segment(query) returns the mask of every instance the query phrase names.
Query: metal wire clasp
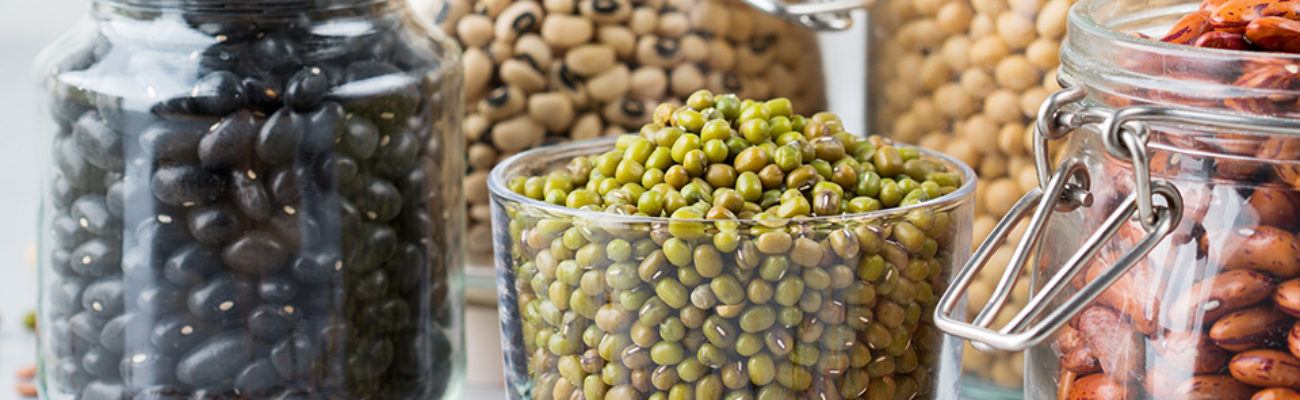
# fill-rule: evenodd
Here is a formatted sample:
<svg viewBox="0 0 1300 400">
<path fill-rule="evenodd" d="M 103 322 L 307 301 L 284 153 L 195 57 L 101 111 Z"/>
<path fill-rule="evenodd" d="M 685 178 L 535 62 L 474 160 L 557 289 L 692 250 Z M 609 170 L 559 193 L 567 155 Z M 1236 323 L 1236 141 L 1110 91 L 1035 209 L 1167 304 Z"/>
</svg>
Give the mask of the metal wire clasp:
<svg viewBox="0 0 1300 400">
<path fill-rule="evenodd" d="M 935 324 L 945 332 L 972 341 L 976 347 L 1018 351 L 1040 343 L 1105 291 L 1176 227 L 1182 215 L 1182 199 L 1177 189 L 1167 181 L 1151 179 L 1146 148 L 1149 130 L 1142 119 L 1161 119 L 1177 114 L 1167 109 L 1141 106 L 1118 109 L 1086 108 L 1068 110 L 1063 106 L 1083 100 L 1086 89 L 1062 78 L 1063 89 L 1048 97 L 1040 109 L 1035 128 L 1035 160 L 1041 184 L 1018 201 L 979 247 L 941 298 L 935 313 Z M 1063 139 L 1078 128 L 1095 123 L 1104 136 L 1103 142 L 1108 154 L 1133 163 L 1135 191 L 1127 197 L 1031 298 L 1025 307 L 1003 327 L 995 330 L 989 326 L 1005 305 L 1017 280 L 1030 258 L 1030 252 L 1042 241 L 1047 224 L 1055 213 L 1091 206 L 1090 178 L 1083 160 L 1075 158 L 1065 159 L 1055 168 L 1050 167 L 1048 141 Z M 1012 230 L 1032 212 L 1023 240 L 1016 245 L 1010 261 L 989 301 L 970 323 L 953 314 L 975 277 L 985 266 L 994 251 L 1004 243 Z M 1137 243 L 1097 277 L 1049 313 L 1047 308 L 1117 232 L 1135 213 L 1146 232 Z"/>
<path fill-rule="evenodd" d="M 850 28 L 853 21 L 847 12 L 857 9 L 864 9 L 872 6 L 876 0 L 826 0 L 787 4 L 777 0 L 744 0 L 744 2 L 755 8 L 768 14 L 795 22 L 809 29 L 821 31 L 841 31 Z"/>
</svg>

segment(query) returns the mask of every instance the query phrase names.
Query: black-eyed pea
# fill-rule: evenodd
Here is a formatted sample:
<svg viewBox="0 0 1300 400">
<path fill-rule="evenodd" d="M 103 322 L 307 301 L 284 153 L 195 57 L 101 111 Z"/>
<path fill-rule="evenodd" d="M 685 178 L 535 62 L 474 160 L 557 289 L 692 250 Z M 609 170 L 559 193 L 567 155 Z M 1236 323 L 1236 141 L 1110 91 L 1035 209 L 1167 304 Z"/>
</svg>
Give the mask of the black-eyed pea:
<svg viewBox="0 0 1300 400">
<path fill-rule="evenodd" d="M 635 53 L 636 41 L 636 34 L 630 29 L 622 25 L 602 25 L 597 29 L 596 38 L 597 42 L 607 45 L 613 48 L 618 59 L 625 60 L 631 60 Z"/>
<path fill-rule="evenodd" d="M 716 70 L 709 73 L 708 78 L 707 88 L 715 93 L 743 93 L 745 89 L 745 84 L 738 76 Z"/>
<path fill-rule="evenodd" d="M 649 100 L 661 98 L 665 95 L 668 85 L 668 77 L 662 68 L 651 66 L 640 66 L 631 74 L 630 81 L 630 94 L 636 98 Z"/>
<path fill-rule="evenodd" d="M 586 85 L 588 95 L 594 100 L 601 102 L 605 102 L 613 100 L 622 96 L 628 89 L 630 81 L 630 73 L 628 67 L 623 64 L 618 64 L 602 73 L 598 74 L 587 80 Z"/>
<path fill-rule="evenodd" d="M 982 113 L 978 113 L 969 117 L 965 122 L 963 136 L 972 143 L 976 150 L 984 154 L 996 153 L 997 149 L 996 145 L 998 132 L 1000 125 L 986 114 Z M 997 176 L 995 175 L 984 175 L 987 176 Z"/>
<path fill-rule="evenodd" d="M 494 40 L 485 47 L 485 50 L 489 57 L 495 65 L 499 66 L 507 60 L 513 58 L 513 43 L 502 40 Z"/>
<path fill-rule="evenodd" d="M 1020 107 L 1020 97 L 1016 92 L 1005 89 L 1000 89 L 991 93 L 985 98 L 983 110 L 992 120 L 1002 123 L 1008 123 L 1018 121 L 1023 118 Z"/>
<path fill-rule="evenodd" d="M 777 40 L 773 47 L 773 52 L 778 62 L 790 66 L 802 64 L 809 64 L 802 61 L 807 59 L 807 49 L 814 48 L 818 45 L 814 42 L 808 41 L 806 37 L 802 37 L 794 35 L 790 32 L 783 32 L 776 35 Z"/>
<path fill-rule="evenodd" d="M 514 41 L 518 36 L 536 29 L 545 15 L 542 8 L 538 3 L 529 1 L 512 2 L 495 20 L 494 31 L 495 37 L 499 40 Z"/>
<path fill-rule="evenodd" d="M 680 41 L 680 50 L 685 60 L 692 63 L 701 63 L 707 61 L 709 57 L 708 48 L 708 42 L 698 35 L 693 34 L 689 34 L 682 37 Z"/>
<path fill-rule="evenodd" d="M 576 109 L 585 108 L 590 100 L 586 92 L 585 86 L 580 77 L 572 71 L 568 69 L 564 62 L 557 60 L 551 64 L 550 70 L 548 75 L 549 87 L 562 93 L 569 97 L 570 101 Z"/>
<path fill-rule="evenodd" d="M 467 150 L 467 160 L 472 170 L 481 170 L 486 171 L 491 169 L 497 158 L 497 150 L 490 145 L 483 143 L 473 143 Z"/>
<path fill-rule="evenodd" d="M 1024 140 L 1025 125 L 1019 122 L 1009 122 L 1002 126 L 998 134 L 997 146 L 1000 152 L 1007 155 L 1014 156 L 1024 155 L 1025 151 Z"/>
<path fill-rule="evenodd" d="M 484 202 L 477 204 L 472 204 L 469 210 L 469 214 L 472 223 L 481 223 L 486 224 L 490 222 L 491 212 L 490 203 Z"/>
<path fill-rule="evenodd" d="M 918 52 L 916 53 L 910 53 L 894 59 L 896 64 L 895 76 L 898 81 L 911 82 L 917 82 L 920 80 L 921 66 L 925 61 L 925 56 Z"/>
<path fill-rule="evenodd" d="M 1005 0 L 971 0 L 971 5 L 976 12 L 980 14 L 985 14 L 996 15 L 1008 9 L 1008 6 Z"/>
<path fill-rule="evenodd" d="M 460 19 L 456 26 L 456 35 L 466 47 L 481 47 L 490 43 L 494 36 L 492 24 L 492 20 L 485 15 L 477 14 L 469 14 Z"/>
<path fill-rule="evenodd" d="M 969 53 L 971 64 L 984 68 L 991 68 L 995 66 L 1004 58 L 1010 54 L 1011 49 L 1004 39 L 997 35 L 988 35 L 980 38 L 973 43 Z"/>
<path fill-rule="evenodd" d="M 1056 68 L 1059 64 L 1059 53 L 1060 43 L 1055 40 L 1044 38 L 1039 38 L 1029 43 L 1025 50 L 1025 56 L 1031 63 L 1040 68 L 1047 69 L 1051 69 Z"/>
<path fill-rule="evenodd" d="M 1042 6 L 1035 22 L 1035 29 L 1039 36 L 1050 39 L 1059 39 L 1066 33 L 1066 21 L 1071 2 L 1067 0 L 1051 0 Z"/>
<path fill-rule="evenodd" d="M 561 133 L 568 129 L 575 116 L 575 111 L 569 96 L 559 92 L 534 93 L 528 100 L 528 114 L 535 120 L 542 121 L 547 131 L 553 133 Z"/>
<path fill-rule="evenodd" d="M 764 75 L 762 80 L 768 83 L 774 96 L 770 97 L 782 97 L 791 98 L 795 96 L 800 88 L 801 81 L 785 65 L 777 63 L 771 66 Z"/>
<path fill-rule="evenodd" d="M 745 85 L 746 90 L 741 93 L 746 93 L 745 97 L 756 98 L 768 98 L 772 97 L 771 92 L 771 87 L 766 80 L 758 78 L 747 78 Z"/>
<path fill-rule="evenodd" d="M 958 81 L 963 89 L 969 93 L 987 93 L 997 89 L 997 85 L 993 78 L 993 76 L 981 69 L 975 68 L 971 68 L 963 71 Z"/>
<path fill-rule="evenodd" d="M 949 83 L 938 88 L 934 93 L 934 101 L 942 113 L 948 117 L 957 118 L 962 118 L 967 116 L 974 112 L 976 104 L 971 95 L 962 86 L 955 83 Z"/>
<path fill-rule="evenodd" d="M 591 21 L 585 18 L 577 16 L 552 13 L 544 18 L 541 29 L 541 36 L 544 41 L 555 48 L 566 49 L 586 43 L 594 36 L 594 28 Z"/>
<path fill-rule="evenodd" d="M 903 80 L 899 79 L 891 81 L 885 85 L 885 100 L 894 104 L 907 104 L 914 100 L 918 95 L 919 89 Z"/>
<path fill-rule="evenodd" d="M 658 26 L 658 12 L 654 9 L 642 6 L 634 9 L 629 18 L 627 25 L 636 35 L 644 35 L 653 32 Z"/>
<path fill-rule="evenodd" d="M 754 18 L 749 7 L 744 5 L 737 5 L 735 6 L 729 6 L 730 11 L 728 14 L 728 29 L 725 34 L 726 38 L 733 42 L 742 43 L 749 40 L 754 31 L 755 25 Z"/>
<path fill-rule="evenodd" d="M 478 112 L 492 121 L 497 121 L 516 114 L 524 108 L 526 101 L 526 97 L 522 90 L 517 87 L 507 85 L 503 85 L 496 88 L 491 91 L 478 103 L 477 108 Z"/>
<path fill-rule="evenodd" d="M 913 142 L 924 148 L 939 149 L 944 147 L 949 140 L 949 136 L 947 133 L 940 131 L 932 131 L 921 136 L 919 140 Z M 902 117 L 898 120 L 901 121 Z"/>
<path fill-rule="evenodd" d="M 1027 58 L 1021 55 L 1013 55 L 1003 59 L 998 63 L 994 73 L 995 81 L 1001 86 L 1005 88 L 1017 91 L 1024 90 L 1036 84 L 1039 80 L 1041 73 L 1039 69 L 1029 62 Z"/>
<path fill-rule="evenodd" d="M 683 56 L 680 51 L 680 43 L 677 39 L 669 38 L 663 38 L 652 35 L 643 35 L 638 39 L 636 51 L 636 59 L 639 64 L 665 68 L 669 68 L 681 63 Z"/>
<path fill-rule="evenodd" d="M 909 112 L 918 116 L 932 116 L 940 113 L 935 103 L 929 98 L 919 98 L 910 104 Z M 922 129 L 926 131 L 945 129 L 948 122 L 937 118 L 920 118 L 919 122 Z"/>
<path fill-rule="evenodd" d="M 497 17 L 505 8 L 511 4 L 511 0 L 482 0 L 475 3 L 475 12 L 486 15 L 487 16 L 493 18 Z"/>
<path fill-rule="evenodd" d="M 611 126 L 606 126 L 602 134 L 603 137 L 616 137 L 628 133 L 627 129 L 614 125 L 609 125 Z"/>
<path fill-rule="evenodd" d="M 468 142 L 475 142 L 479 141 L 489 128 L 490 122 L 485 116 L 475 113 L 471 113 L 467 115 L 462 123 L 462 129 Z"/>
<path fill-rule="evenodd" d="M 593 112 L 588 112 L 578 117 L 575 121 L 571 130 L 569 131 L 570 139 L 577 141 L 596 138 L 600 136 L 602 132 L 602 122 L 600 116 Z"/>
<path fill-rule="evenodd" d="M 542 0 L 543 7 L 548 13 L 565 14 L 574 14 L 576 11 L 576 5 L 574 1 L 570 0 Z"/>
<path fill-rule="evenodd" d="M 678 97 L 684 98 L 693 92 L 705 86 L 706 80 L 705 76 L 695 64 L 680 64 L 674 68 L 670 74 L 669 79 L 671 93 Z"/>
<path fill-rule="evenodd" d="M 700 2 L 688 11 L 689 21 L 693 31 L 715 35 L 728 31 L 728 25 L 729 19 L 728 14 L 730 11 L 724 3 L 720 1 L 710 0 L 705 0 Z"/>
<path fill-rule="evenodd" d="M 735 69 L 742 75 L 750 76 L 758 74 L 771 63 L 775 53 L 771 51 L 770 44 L 775 41 L 775 37 L 767 36 L 755 36 L 745 45 L 736 47 L 736 62 Z"/>
<path fill-rule="evenodd" d="M 901 141 L 909 143 L 915 142 L 925 131 L 921 121 L 925 118 L 920 117 L 921 114 L 911 112 L 907 112 L 897 118 L 892 125 L 893 127 L 892 138 Z"/>
<path fill-rule="evenodd" d="M 968 36 L 977 40 L 984 37 L 992 35 L 996 35 L 996 25 L 995 18 L 996 14 L 991 14 L 977 13 L 971 20 Z"/>
<path fill-rule="evenodd" d="M 467 245 L 467 250 L 472 254 L 489 254 L 492 250 L 492 234 L 490 224 L 476 224 L 469 227 L 464 241 Z"/>
<path fill-rule="evenodd" d="M 913 0 L 913 9 L 918 13 L 924 16 L 934 16 L 945 2 L 941 0 Z"/>
<path fill-rule="evenodd" d="M 708 68 L 719 70 L 728 70 L 735 64 L 735 55 L 734 48 L 724 39 L 716 39 L 709 41 L 709 57 L 707 62 Z"/>
<path fill-rule="evenodd" d="M 663 9 L 666 2 L 666 0 L 640 0 L 634 3 L 640 7 L 646 7 L 650 9 L 658 11 Z"/>
<path fill-rule="evenodd" d="M 602 114 L 607 122 L 620 125 L 625 128 L 630 129 L 637 127 L 650 121 L 651 113 L 646 103 L 640 100 L 629 98 L 621 98 L 607 103 L 602 110 Z"/>
<path fill-rule="evenodd" d="M 456 25 L 462 17 L 469 14 L 472 9 L 472 2 L 468 0 L 435 1 L 425 0 L 423 1 L 414 1 L 410 2 L 416 14 L 422 16 L 441 16 L 436 26 L 444 32 L 454 32 Z"/>
<path fill-rule="evenodd" d="M 577 74 L 583 76 L 591 76 L 605 71 L 615 64 L 617 59 L 616 54 L 612 46 L 601 44 L 589 44 L 576 47 L 570 50 L 565 54 L 564 61 L 567 68 Z"/>
<path fill-rule="evenodd" d="M 1019 104 L 1020 111 L 1025 117 L 1032 118 L 1036 116 L 1039 108 L 1043 102 L 1052 92 L 1041 86 L 1037 86 L 1028 89 L 1021 93 Z"/>
<path fill-rule="evenodd" d="M 690 29 L 690 23 L 688 18 L 683 12 L 677 11 L 670 11 L 661 14 L 658 19 L 655 33 L 661 37 L 672 38 L 679 38 L 686 34 Z"/>
<path fill-rule="evenodd" d="M 937 12 L 935 18 L 941 30 L 945 33 L 952 35 L 958 35 L 966 33 L 973 16 L 973 11 L 966 2 L 954 1 L 943 5 Z"/>
<path fill-rule="evenodd" d="M 934 19 L 930 18 L 925 18 L 910 22 L 903 26 L 900 35 L 905 33 L 909 35 L 914 46 L 917 48 L 925 50 L 933 50 L 939 48 L 946 37 L 947 37 Z"/>
<path fill-rule="evenodd" d="M 467 174 L 463 183 L 465 196 L 466 201 L 471 204 L 486 203 L 488 199 L 487 179 L 489 175 L 489 171 L 476 171 L 469 174 Z"/>
<path fill-rule="evenodd" d="M 526 114 L 521 114 L 495 124 L 492 129 L 492 138 L 494 146 L 504 151 L 521 151 L 539 145 L 545 135 L 545 128 L 538 122 Z"/>
<path fill-rule="evenodd" d="M 625 22 L 629 18 L 634 7 L 630 0 L 578 0 L 578 6 L 579 14 L 590 19 L 599 24 L 616 24 Z"/>
<path fill-rule="evenodd" d="M 1008 45 L 1017 50 L 1025 48 L 1035 37 L 1034 32 L 1034 21 L 1021 14 L 1009 10 L 1000 13 L 995 21 L 996 29 L 998 33 Z"/>
<path fill-rule="evenodd" d="M 939 54 L 952 70 L 958 71 L 963 70 L 968 66 L 970 61 L 969 52 L 973 42 L 967 36 L 956 35 L 947 39 L 940 50 Z"/>
<path fill-rule="evenodd" d="M 545 41 L 537 33 L 528 33 L 519 36 L 514 45 L 514 57 L 522 59 L 528 62 L 535 68 L 541 69 L 541 67 L 550 65 L 553 59 L 551 49 Z"/>
<path fill-rule="evenodd" d="M 466 98 L 471 101 L 479 97 L 486 92 L 487 83 L 492 79 L 493 63 L 487 54 L 480 49 L 471 47 L 466 49 L 462 56 L 461 62 L 465 72 L 464 81 Z"/>
<path fill-rule="evenodd" d="M 545 89 L 547 81 L 545 76 L 526 61 L 515 58 L 504 61 L 499 69 L 499 74 L 501 79 L 508 84 L 520 88 L 525 92 L 530 93 Z"/>
<path fill-rule="evenodd" d="M 918 75 L 919 83 L 924 90 L 931 91 L 937 88 L 941 85 L 951 81 L 953 71 L 948 64 L 943 58 L 941 54 L 931 54 L 923 59 L 918 70 Z"/>
</svg>

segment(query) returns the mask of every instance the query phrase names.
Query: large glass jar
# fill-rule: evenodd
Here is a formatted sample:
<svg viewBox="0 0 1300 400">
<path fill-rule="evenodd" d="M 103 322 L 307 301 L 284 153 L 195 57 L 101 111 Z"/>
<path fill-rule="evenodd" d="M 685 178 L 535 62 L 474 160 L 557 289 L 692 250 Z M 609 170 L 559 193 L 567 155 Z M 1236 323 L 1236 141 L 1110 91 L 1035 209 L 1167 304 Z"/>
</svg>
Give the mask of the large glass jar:
<svg viewBox="0 0 1300 400">
<path fill-rule="evenodd" d="M 491 248 L 488 173 L 496 163 L 516 153 L 545 144 L 634 132 L 650 120 L 653 105 L 667 101 L 682 101 L 695 90 L 707 89 L 717 93 L 734 93 L 744 98 L 788 97 L 805 114 L 826 108 L 820 56 L 814 32 L 790 21 L 767 14 L 738 0 L 590 0 L 574 1 L 490 0 L 412 0 L 427 16 L 462 45 L 466 84 L 464 136 L 470 168 L 464 184 L 469 214 L 468 240 L 472 265 L 491 266 Z"/>
<path fill-rule="evenodd" d="M 937 316 L 940 327 L 951 333 L 1000 348 L 1026 351 L 1026 398 L 1232 399 L 1289 398 L 1300 385 L 1300 313 L 1295 306 L 1300 266 L 1297 207 L 1300 201 L 1299 154 L 1300 108 L 1296 83 L 1300 55 L 1215 49 L 1163 43 L 1143 37 L 1162 37 L 1177 20 L 1201 7 L 1200 1 L 1081 0 L 1069 14 L 1069 37 L 1061 52 L 1064 91 L 1049 97 L 1038 122 L 1037 140 L 1064 142 L 1060 165 L 1050 164 L 1046 153 L 1038 153 L 1041 190 L 1035 190 L 1012 209 L 1011 217 L 1022 217 L 1039 200 L 1038 211 L 1048 217 L 1041 235 L 1026 235 L 1026 241 L 1036 238 L 1039 254 L 1033 267 L 1032 294 L 1044 307 L 1032 307 L 1023 324 L 1003 327 L 1000 333 Z M 954 284 L 951 300 L 958 296 L 961 284 Z M 993 245 L 1002 232 L 994 232 L 987 245 Z"/>
<path fill-rule="evenodd" d="M 457 396 L 462 373 L 462 141 L 459 135 L 462 84 L 456 44 L 419 27 L 402 1 L 376 0 L 295 1 L 97 0 L 87 21 L 48 47 L 35 69 L 46 94 L 41 153 L 51 154 L 41 169 L 45 195 L 40 218 L 39 382 L 42 398 L 53 399 L 309 399 L 425 399 Z"/>
<path fill-rule="evenodd" d="M 510 398 L 569 399 L 602 395 L 608 399 L 753 399 L 783 398 L 956 399 L 960 344 L 938 333 L 929 317 L 954 268 L 968 255 L 973 171 L 955 161 L 922 149 L 922 155 L 961 173 L 964 185 L 950 194 L 914 205 L 864 213 L 790 219 L 726 220 L 689 220 L 616 214 L 568 208 L 521 196 L 506 186 L 513 178 L 542 175 L 564 168 L 573 158 L 603 153 L 615 145 L 613 138 L 534 149 L 502 162 L 492 174 L 493 218 L 508 394 Z"/>
</svg>

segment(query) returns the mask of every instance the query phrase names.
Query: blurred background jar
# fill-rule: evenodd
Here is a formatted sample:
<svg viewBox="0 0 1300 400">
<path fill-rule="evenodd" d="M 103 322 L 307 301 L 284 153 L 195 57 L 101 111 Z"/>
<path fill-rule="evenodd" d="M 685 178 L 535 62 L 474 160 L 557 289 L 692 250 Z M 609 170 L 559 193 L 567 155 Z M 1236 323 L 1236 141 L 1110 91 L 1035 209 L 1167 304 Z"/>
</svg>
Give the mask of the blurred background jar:
<svg viewBox="0 0 1300 400">
<path fill-rule="evenodd" d="M 88 20 L 47 48 L 35 67 L 45 93 L 39 149 L 50 157 L 42 165 L 43 204 L 40 221 L 40 384 L 45 399 L 117 399 L 162 396 L 240 396 L 298 398 L 453 398 L 459 396 L 463 365 L 462 210 L 461 70 L 455 43 L 416 24 L 405 2 L 392 0 L 280 1 L 96 0 Z"/>
<path fill-rule="evenodd" d="M 787 97 L 805 113 L 826 108 L 821 61 L 814 32 L 792 22 L 766 14 L 738 0 L 589 0 L 576 1 L 448 0 L 412 0 L 422 15 L 458 41 L 463 49 L 466 88 L 464 133 L 469 167 L 464 185 L 470 219 L 467 240 L 473 265 L 484 266 L 485 275 L 491 277 L 491 244 L 487 179 L 490 169 L 499 161 L 521 151 L 546 144 L 634 132 L 650 119 L 651 106 L 664 101 L 680 101 L 698 88 L 750 98 Z"/>
<path fill-rule="evenodd" d="M 869 31 L 868 94 L 869 125 L 873 131 L 900 141 L 940 150 L 961 160 L 976 170 L 980 180 L 975 205 L 974 240 L 979 244 L 1020 196 L 1037 185 L 1032 158 L 1032 122 L 1043 99 L 1059 87 L 1056 82 L 1059 48 L 1066 32 L 1066 14 L 1074 0 L 880 0 L 871 10 Z M 985 382 L 993 385 L 969 384 L 983 395 L 998 387 L 1019 389 L 1019 360 L 1008 353 L 967 352 L 968 382 Z M 997 281 L 988 279 L 971 288 L 970 307 L 982 307 Z M 1004 319 L 1024 304 L 1026 298 L 1018 293 L 1008 306 Z M 1006 390 L 999 397 L 1020 397 L 1018 390 Z"/>
</svg>

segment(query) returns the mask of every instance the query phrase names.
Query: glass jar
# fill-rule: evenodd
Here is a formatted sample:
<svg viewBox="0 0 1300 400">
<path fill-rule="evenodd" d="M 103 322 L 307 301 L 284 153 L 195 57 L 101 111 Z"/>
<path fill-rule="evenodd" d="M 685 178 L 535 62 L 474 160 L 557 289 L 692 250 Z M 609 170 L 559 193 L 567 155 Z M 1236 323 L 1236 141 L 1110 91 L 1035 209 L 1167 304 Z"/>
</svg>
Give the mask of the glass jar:
<svg viewBox="0 0 1300 400">
<path fill-rule="evenodd" d="M 1288 366 L 1300 364 L 1300 331 L 1292 298 L 1300 273 L 1297 250 L 1300 155 L 1295 152 L 1300 113 L 1295 82 L 1300 55 L 1211 49 L 1158 42 L 1142 36 L 1161 37 L 1180 17 L 1196 11 L 1201 3 L 1170 0 L 1082 0 L 1069 14 L 1069 37 L 1061 52 L 1064 90 L 1048 97 L 1036 125 L 1037 188 L 1020 200 L 960 274 L 940 303 L 936 323 L 946 332 L 999 349 L 1026 350 L 1026 398 L 1260 398 L 1273 393 L 1264 389 L 1295 387 L 1300 371 Z M 1017 285 L 1011 279 L 1032 257 L 1031 286 L 1032 297 L 1024 313 L 995 329 L 980 321 L 966 322 L 947 315 L 1011 224 L 1019 222 L 1038 207 L 1022 242 L 1025 258 L 1013 257 L 999 289 Z M 1064 142 L 1060 165 L 1049 165 L 1047 147 L 1050 141 Z M 1004 298 L 998 290 L 989 304 L 992 313 Z"/>
<path fill-rule="evenodd" d="M 441 35 L 431 36 L 413 20 L 405 2 L 393 0 L 315 1 L 98 0 L 93 3 L 90 19 L 46 49 L 35 69 L 45 94 L 41 151 L 52 156 L 41 166 L 44 198 L 40 213 L 39 386 L 45 399 L 279 398 L 346 399 L 417 399 L 457 397 L 462 376 L 462 144 L 459 134 L 461 77 L 456 46 Z"/>
<path fill-rule="evenodd" d="M 521 196 L 506 187 L 511 178 L 537 175 L 565 167 L 575 157 L 604 153 L 615 146 L 613 138 L 547 147 L 518 154 L 497 166 L 490 180 L 508 394 L 513 398 L 676 398 L 723 399 L 766 398 L 956 398 L 960 344 L 939 334 L 928 317 L 952 270 L 967 257 L 974 174 L 957 161 L 922 150 L 922 155 L 961 173 L 964 184 L 951 194 L 915 205 L 867 213 L 782 220 L 689 220 L 630 216 L 566 208 Z M 926 244 L 903 245 L 898 232 L 924 232 Z M 779 251 L 766 242 L 795 236 L 793 251 Z"/>
<path fill-rule="evenodd" d="M 788 97 L 805 115 L 826 107 L 820 55 L 813 30 L 766 13 L 737 0 L 635 0 L 530 1 L 516 0 L 413 0 L 426 17 L 462 44 L 466 86 L 464 134 L 470 168 L 464 185 L 470 217 L 468 239 L 472 265 L 491 266 L 488 175 L 494 164 L 516 153 L 545 144 L 635 132 L 650 119 L 653 105 L 667 101 L 682 101 L 695 90 L 703 89 L 750 98 Z"/>
</svg>

